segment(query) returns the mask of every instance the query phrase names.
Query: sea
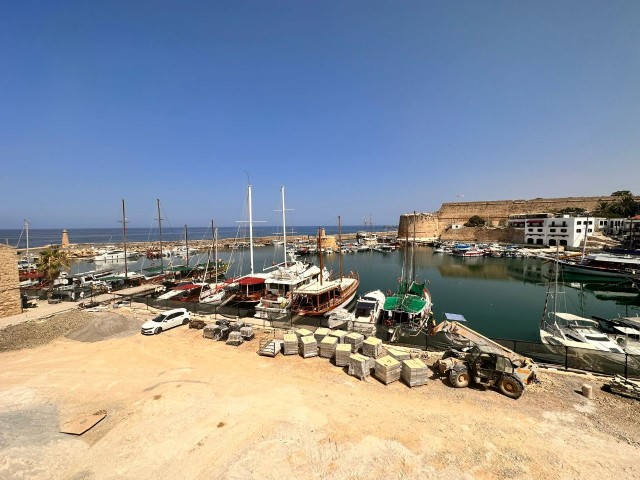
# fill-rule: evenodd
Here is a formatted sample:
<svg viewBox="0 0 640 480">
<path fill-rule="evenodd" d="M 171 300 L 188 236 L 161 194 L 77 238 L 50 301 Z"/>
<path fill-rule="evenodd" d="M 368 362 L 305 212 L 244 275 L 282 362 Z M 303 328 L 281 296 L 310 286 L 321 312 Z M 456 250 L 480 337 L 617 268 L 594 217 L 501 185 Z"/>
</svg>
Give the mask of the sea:
<svg viewBox="0 0 640 480">
<path fill-rule="evenodd" d="M 103 244 L 122 243 L 124 233 L 122 228 L 80 228 L 76 229 L 67 229 L 70 243 L 83 244 Z M 29 229 L 29 247 L 39 247 L 62 243 L 62 228 L 56 229 Z M 158 241 L 160 237 L 159 228 L 127 228 L 126 233 L 127 242 L 147 242 Z M 0 229 L 0 240 L 6 244 L 24 250 L 27 246 L 27 234 L 25 230 L 15 229 Z M 239 227 L 218 227 L 218 239 L 234 238 L 248 240 L 249 234 L 247 225 Z M 210 227 L 188 227 L 187 234 L 189 240 L 212 240 L 212 231 Z M 162 227 L 162 240 L 167 242 L 184 241 L 185 237 L 185 229 L 174 227 L 168 228 Z M 317 236 L 318 226 L 287 226 L 286 235 L 305 236 Z M 253 226 L 253 237 L 262 237 L 282 235 L 282 226 Z M 367 226 L 366 231 L 379 232 L 389 231 L 390 235 L 395 235 L 398 230 L 383 226 Z M 366 230 L 362 226 L 341 226 L 341 232 L 346 234 Z M 337 225 L 324 227 L 327 235 L 335 235 L 338 231 Z"/>
</svg>

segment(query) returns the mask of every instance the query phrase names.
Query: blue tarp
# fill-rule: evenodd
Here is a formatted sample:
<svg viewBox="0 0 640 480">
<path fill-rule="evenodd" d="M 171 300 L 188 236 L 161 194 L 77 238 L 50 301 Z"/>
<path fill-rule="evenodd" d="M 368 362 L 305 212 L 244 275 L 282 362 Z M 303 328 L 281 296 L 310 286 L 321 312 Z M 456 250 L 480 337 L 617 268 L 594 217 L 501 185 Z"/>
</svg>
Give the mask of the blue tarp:
<svg viewBox="0 0 640 480">
<path fill-rule="evenodd" d="M 444 313 L 444 315 L 445 319 L 449 321 L 466 322 L 466 320 L 464 316 L 460 314 Z"/>
</svg>

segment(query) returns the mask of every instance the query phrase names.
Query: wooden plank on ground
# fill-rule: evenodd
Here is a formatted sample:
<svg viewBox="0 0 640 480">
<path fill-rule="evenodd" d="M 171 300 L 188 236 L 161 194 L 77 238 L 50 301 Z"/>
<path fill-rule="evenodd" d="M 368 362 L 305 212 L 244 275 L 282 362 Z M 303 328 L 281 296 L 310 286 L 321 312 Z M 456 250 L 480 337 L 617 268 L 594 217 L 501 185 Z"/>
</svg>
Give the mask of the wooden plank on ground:
<svg viewBox="0 0 640 480">
<path fill-rule="evenodd" d="M 91 414 L 79 416 L 63 424 L 60 428 L 60 432 L 77 435 L 81 435 L 90 429 L 106 417 L 106 410 L 102 410 Z"/>
</svg>

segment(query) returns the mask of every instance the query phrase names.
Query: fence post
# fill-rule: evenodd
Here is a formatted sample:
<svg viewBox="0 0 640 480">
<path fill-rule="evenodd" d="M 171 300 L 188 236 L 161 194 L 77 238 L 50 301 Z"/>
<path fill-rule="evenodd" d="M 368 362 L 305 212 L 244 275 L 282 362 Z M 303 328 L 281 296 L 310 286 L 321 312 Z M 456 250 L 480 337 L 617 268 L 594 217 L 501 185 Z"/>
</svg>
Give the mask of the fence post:
<svg viewBox="0 0 640 480">
<path fill-rule="evenodd" d="M 629 378 L 628 377 L 628 359 L 629 355 L 626 351 L 625 354 L 625 358 L 624 375 L 625 379 Z"/>
<path fill-rule="evenodd" d="M 567 346 L 565 346 L 565 370 L 568 370 L 568 353 L 569 347 Z"/>
</svg>

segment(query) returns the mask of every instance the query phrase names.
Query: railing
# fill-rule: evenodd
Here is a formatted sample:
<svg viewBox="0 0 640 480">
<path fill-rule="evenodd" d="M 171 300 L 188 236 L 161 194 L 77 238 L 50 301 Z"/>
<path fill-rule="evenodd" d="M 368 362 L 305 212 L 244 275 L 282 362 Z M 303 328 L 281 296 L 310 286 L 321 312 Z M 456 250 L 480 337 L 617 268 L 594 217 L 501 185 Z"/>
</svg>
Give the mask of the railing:
<svg viewBox="0 0 640 480">
<path fill-rule="evenodd" d="M 620 375 L 626 378 L 640 378 L 640 355 L 624 353 L 617 353 L 570 347 L 549 345 L 538 342 L 508 339 L 491 339 L 496 342 L 524 356 L 530 357 L 537 362 L 556 366 L 566 370 L 579 370 L 608 375 Z M 230 319 L 241 318 L 254 318 L 255 309 L 232 306 L 215 306 L 206 304 L 165 300 L 159 300 L 148 297 L 133 297 L 134 301 L 159 309 L 186 308 L 194 313 L 205 315 L 219 315 Z M 263 326 L 284 329 L 303 327 L 316 328 L 322 326 L 324 316 L 299 316 L 288 313 L 282 316 L 261 320 L 257 318 L 251 323 L 258 324 L 262 321 Z M 411 344 L 401 343 L 408 346 L 434 351 L 443 351 L 452 346 L 436 341 L 435 337 L 427 336 L 422 339 L 426 342 L 420 345 L 411 340 Z M 378 333 L 387 332 L 384 328 L 380 327 Z M 386 337 L 388 343 L 399 343 L 391 341 Z"/>
</svg>

